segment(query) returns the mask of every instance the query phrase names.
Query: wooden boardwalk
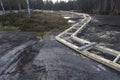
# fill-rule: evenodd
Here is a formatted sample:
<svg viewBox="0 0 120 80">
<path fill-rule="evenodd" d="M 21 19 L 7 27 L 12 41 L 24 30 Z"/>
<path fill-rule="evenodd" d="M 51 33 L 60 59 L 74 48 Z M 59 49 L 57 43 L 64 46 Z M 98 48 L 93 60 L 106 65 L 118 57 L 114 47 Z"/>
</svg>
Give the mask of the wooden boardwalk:
<svg viewBox="0 0 120 80">
<path fill-rule="evenodd" d="M 67 29 L 66 30 L 55 37 L 57 41 L 61 42 L 62 43 L 67 46 L 83 55 L 99 62 L 100 63 L 101 63 L 118 71 L 120 71 L 120 52 L 106 47 L 104 46 L 98 46 L 100 45 L 94 42 L 90 42 L 86 40 L 82 39 L 78 37 L 77 38 L 77 34 L 82 32 L 83 29 L 85 29 L 87 24 L 91 21 L 91 17 L 87 14 L 82 13 L 70 12 L 68 12 L 74 14 L 85 17 L 82 20 L 75 24 L 71 27 Z"/>
</svg>

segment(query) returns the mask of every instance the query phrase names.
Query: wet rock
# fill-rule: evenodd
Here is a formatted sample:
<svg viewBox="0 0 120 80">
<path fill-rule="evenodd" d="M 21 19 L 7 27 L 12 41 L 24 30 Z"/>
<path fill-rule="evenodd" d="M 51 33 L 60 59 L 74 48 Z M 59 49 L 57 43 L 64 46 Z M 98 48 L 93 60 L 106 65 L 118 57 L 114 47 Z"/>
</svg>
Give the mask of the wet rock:
<svg viewBox="0 0 120 80">
<path fill-rule="evenodd" d="M 118 22 L 120 18 L 116 16 L 104 16 L 101 15 L 97 16 L 91 16 L 93 17 L 91 23 L 85 28 L 87 29 L 84 29 L 82 33 L 78 34 L 78 37 L 80 37 L 84 39 L 88 40 L 92 42 L 96 42 L 101 45 L 102 43 L 102 46 L 106 46 L 106 47 L 114 49 L 120 51 L 120 26 L 119 22 Z"/>
<path fill-rule="evenodd" d="M 40 79 L 41 80 L 97 80 L 95 79 L 100 80 L 115 80 L 120 79 L 119 74 L 118 75 L 115 71 L 111 71 L 108 67 L 103 66 L 99 66 L 100 64 L 93 61 L 87 58 L 82 57 L 82 56 L 70 49 L 61 44 L 53 39 L 52 39 L 48 37 L 53 36 L 53 34 L 45 38 L 43 42 L 43 46 L 41 48 L 39 53 L 35 58 L 32 63 L 36 68 L 38 72 L 42 72 L 43 73 Z M 37 80 L 39 80 L 38 78 Z"/>
<path fill-rule="evenodd" d="M 28 58 L 25 57 L 28 56 L 32 51 L 33 47 L 38 41 L 38 40 L 35 34 L 28 33 L 22 32 L 0 32 L 0 45 L 1 43 L 0 48 L 0 80 L 17 80 L 21 79 L 19 78 L 21 73 L 18 72 L 22 71 L 20 69 L 21 66 L 25 64 Z"/>
<path fill-rule="evenodd" d="M 18 64 L 21 58 L 21 55 L 26 53 L 24 51 L 28 49 L 29 47 L 33 48 L 31 46 L 35 44 L 35 41 L 29 41 L 25 43 L 17 47 L 16 47 L 13 49 L 9 51 L 7 51 L 9 52 L 5 54 L 7 55 L 5 55 L 0 58 L 0 74 L 5 74 L 13 72 L 15 68 Z M 29 48 L 29 50 L 30 50 L 30 49 Z"/>
</svg>

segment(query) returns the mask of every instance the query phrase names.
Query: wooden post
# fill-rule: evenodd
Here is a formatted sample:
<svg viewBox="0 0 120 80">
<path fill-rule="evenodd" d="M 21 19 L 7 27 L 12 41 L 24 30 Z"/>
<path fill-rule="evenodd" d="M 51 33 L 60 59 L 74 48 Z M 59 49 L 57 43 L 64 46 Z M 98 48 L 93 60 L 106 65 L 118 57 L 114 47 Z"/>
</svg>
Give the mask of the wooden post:
<svg viewBox="0 0 120 80">
<path fill-rule="evenodd" d="M 114 60 L 113 62 L 115 63 L 120 59 L 120 55 L 118 55 Z"/>
</svg>

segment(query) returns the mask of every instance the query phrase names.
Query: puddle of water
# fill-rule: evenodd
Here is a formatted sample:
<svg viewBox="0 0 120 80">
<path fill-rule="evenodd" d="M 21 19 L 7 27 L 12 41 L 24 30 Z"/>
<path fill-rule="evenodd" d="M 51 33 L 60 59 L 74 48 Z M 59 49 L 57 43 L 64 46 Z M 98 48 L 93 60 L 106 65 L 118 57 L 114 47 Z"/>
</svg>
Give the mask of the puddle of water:
<svg viewBox="0 0 120 80">
<path fill-rule="evenodd" d="M 70 19 L 70 17 L 64 17 L 64 19 Z"/>
<path fill-rule="evenodd" d="M 106 68 L 102 65 L 98 65 L 99 68 L 105 71 L 106 71 Z"/>
<path fill-rule="evenodd" d="M 73 24 L 77 22 L 73 20 L 68 20 L 68 24 L 69 23 Z"/>
</svg>

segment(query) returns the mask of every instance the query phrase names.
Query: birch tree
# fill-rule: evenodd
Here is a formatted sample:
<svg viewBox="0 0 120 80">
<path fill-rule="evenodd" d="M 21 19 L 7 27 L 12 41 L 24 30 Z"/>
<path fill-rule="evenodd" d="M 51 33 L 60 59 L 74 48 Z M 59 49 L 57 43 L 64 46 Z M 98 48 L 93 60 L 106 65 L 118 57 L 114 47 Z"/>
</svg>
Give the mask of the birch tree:
<svg viewBox="0 0 120 80">
<path fill-rule="evenodd" d="M 3 3 L 3 1 L 1 0 L 0 1 L 3 13 L 4 16 L 6 13 Z"/>
<path fill-rule="evenodd" d="M 30 0 L 26 0 L 27 4 L 27 6 L 28 16 L 30 19 L 31 15 L 30 6 Z"/>
</svg>

